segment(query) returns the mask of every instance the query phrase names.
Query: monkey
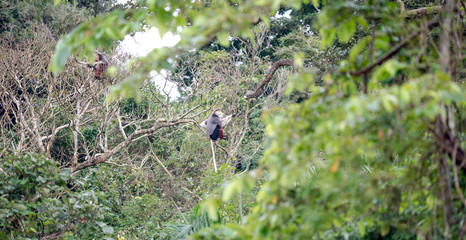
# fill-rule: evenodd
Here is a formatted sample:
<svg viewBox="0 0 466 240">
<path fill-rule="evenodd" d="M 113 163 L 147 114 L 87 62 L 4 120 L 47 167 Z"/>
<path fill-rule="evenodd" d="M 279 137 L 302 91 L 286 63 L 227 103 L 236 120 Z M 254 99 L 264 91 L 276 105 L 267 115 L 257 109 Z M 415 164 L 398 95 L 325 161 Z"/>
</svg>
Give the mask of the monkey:
<svg viewBox="0 0 466 240">
<path fill-rule="evenodd" d="M 99 52 L 97 51 L 95 51 L 96 55 L 96 61 L 93 66 L 94 72 L 94 77 L 97 79 L 101 79 L 103 76 L 106 69 L 108 65 L 108 62 L 105 56 Z"/>
<path fill-rule="evenodd" d="M 226 136 L 224 132 L 223 127 L 230 122 L 232 118 L 236 116 L 236 114 L 228 115 L 230 116 L 224 117 L 224 115 L 220 109 L 216 109 L 209 118 L 201 123 L 200 126 L 206 128 L 208 134 L 211 140 L 215 141 L 219 139 L 226 139 Z"/>
<path fill-rule="evenodd" d="M 86 66 L 89 68 L 92 68 L 94 72 L 94 78 L 97 79 L 102 79 L 104 75 L 105 71 L 108 66 L 108 61 L 105 56 L 101 53 L 99 51 L 95 50 L 94 52 L 96 56 L 95 62 L 92 65 L 88 63 L 82 62 L 75 60 L 80 64 Z"/>
<path fill-rule="evenodd" d="M 200 125 L 201 127 L 205 128 L 210 139 L 212 152 L 212 156 L 214 165 L 215 172 L 217 172 L 217 167 L 215 157 L 215 153 L 214 146 L 213 142 L 219 139 L 226 139 L 226 137 L 223 130 L 223 127 L 230 122 L 232 118 L 236 116 L 236 114 L 233 114 L 229 116 L 225 117 L 224 116 L 220 109 L 216 109 L 207 120 L 203 121 Z"/>
</svg>

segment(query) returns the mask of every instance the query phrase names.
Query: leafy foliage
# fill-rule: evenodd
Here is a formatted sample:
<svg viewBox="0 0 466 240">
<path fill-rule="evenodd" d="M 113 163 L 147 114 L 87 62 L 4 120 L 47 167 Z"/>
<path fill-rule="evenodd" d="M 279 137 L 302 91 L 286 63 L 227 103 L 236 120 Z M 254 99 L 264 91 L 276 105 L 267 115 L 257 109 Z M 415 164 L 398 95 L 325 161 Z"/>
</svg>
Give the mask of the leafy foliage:
<svg viewBox="0 0 466 240">
<path fill-rule="evenodd" d="M 106 90 L 90 96 L 89 106 L 100 110 L 81 114 L 101 118 L 80 124 L 79 117 L 55 114 L 64 129 L 58 136 L 60 143 L 53 146 L 65 151 L 74 147 L 73 157 L 68 151 L 61 163 L 73 162 L 79 190 L 84 192 L 105 191 L 108 199 L 95 198 L 110 210 L 102 214 L 105 221 L 85 217 L 93 223 L 81 232 L 68 231 L 76 237 L 98 238 L 106 234 L 119 238 L 175 238 L 220 239 L 437 239 L 462 238 L 466 234 L 464 188 L 466 181 L 464 158 L 465 117 L 464 26 L 464 5 L 448 0 L 441 6 L 431 6 L 431 2 L 423 0 L 407 1 L 294 1 L 147 1 L 134 2 L 84 22 L 59 41 L 51 65 L 56 77 L 71 82 L 80 74 L 69 74 L 69 58 L 75 54 L 90 58 L 96 48 L 112 49 L 116 42 L 133 33 L 156 27 L 162 37 L 166 32 L 179 33 L 182 39 L 175 47 L 156 49 L 146 56 L 127 61 L 127 78 L 110 90 L 116 104 L 103 100 Z M 226 130 L 231 139 L 215 144 L 221 170 L 212 172 L 209 141 L 196 123 L 204 120 L 212 109 L 219 107 L 238 116 Z M 6 200 L 24 206 L 5 211 L 12 214 L 5 232 L 24 236 L 42 237 L 22 228 L 20 222 L 36 230 L 40 227 L 21 214 L 23 210 L 37 219 L 35 201 L 17 200 L 34 198 L 34 191 L 28 190 L 20 197 Z M 245 92 L 258 86 L 275 59 L 294 58 L 294 69 L 280 69 L 258 99 L 248 100 L 243 98 Z M 176 83 L 182 97 L 173 100 L 164 86 L 155 86 L 150 80 L 155 69 L 166 81 Z M 89 86 L 75 85 L 78 93 L 71 96 L 85 96 L 80 89 L 94 89 Z M 177 123 L 181 118 L 185 123 L 157 129 L 159 123 Z M 74 193 L 67 192 L 64 196 L 54 191 L 57 202 Z M 49 140 L 49 130 L 36 138 Z M 290 18 L 274 16 L 277 12 L 290 14 Z M 114 69 L 112 78 L 123 77 Z M 3 9 L 0 16 L 12 14 Z M 14 133 L 7 129 L 4 136 Z M 46 214 L 44 219 L 54 219 Z"/>
<path fill-rule="evenodd" d="M 452 222 L 461 222 L 464 203 L 455 200 L 449 212 L 437 213 L 438 209 L 451 203 L 445 200 L 445 186 L 441 174 L 435 171 L 442 168 L 443 153 L 434 147 L 437 143 L 432 133 L 439 118 L 451 118 L 451 110 L 454 106 L 461 106 L 457 118 L 462 119 L 465 101 L 463 85 L 454 81 L 451 77 L 439 71 L 438 59 L 428 50 L 423 53 L 427 56 L 421 61 L 429 62 L 430 67 L 421 72 L 415 62 L 405 59 L 416 58 L 416 53 L 406 50 L 393 60 L 375 67 L 368 89 L 371 94 L 360 94 L 361 85 L 367 84 L 364 79 L 352 77 L 354 71 L 373 62 L 372 58 L 385 56 L 397 34 L 404 34 L 398 26 L 404 19 L 394 20 L 393 16 L 398 14 L 399 8 L 391 3 L 384 3 L 388 7 L 378 8 L 380 2 L 350 3 L 346 1 L 337 1 L 326 6 L 319 16 L 318 27 L 324 48 L 333 45 L 337 37 L 340 43 L 348 42 L 356 32 L 355 22 L 367 29 L 367 16 L 377 16 L 381 35 L 375 31 L 377 43 L 369 48 L 371 36 L 355 45 L 348 60 L 344 60 L 337 72 L 323 76 L 323 86 L 315 85 L 302 74 L 295 75 L 291 80 L 290 88 L 312 92 L 312 96 L 302 103 L 289 105 L 286 111 L 278 109 L 267 114 L 267 133 L 273 139 L 264 156 L 261 168 L 224 188 L 223 193 L 206 203 L 208 209 L 216 209 L 220 202 L 230 200 L 235 194 L 248 190 L 256 177 L 264 175 L 266 181 L 257 195 L 257 203 L 242 225 L 218 225 L 195 234 L 195 239 L 216 239 L 220 236 L 235 239 L 270 239 L 295 238 L 301 239 L 374 238 L 409 239 L 426 234 L 433 229 L 444 237 L 459 237 L 462 226 L 442 221 L 443 217 L 453 213 Z M 388 87 L 383 84 L 387 79 L 402 75 L 402 84 Z M 448 173 L 453 174 L 457 159 L 452 158 Z M 452 194 L 462 196 L 462 191 L 457 188 L 451 190 Z M 458 184 L 464 184 L 464 174 L 460 174 Z M 461 140 L 465 133 L 459 133 Z M 216 217 L 213 210 L 210 217 Z"/>
<path fill-rule="evenodd" d="M 41 1 L 33 0 L 20 1 L 10 0 L 0 2 L 0 35 L 13 35 L 20 39 L 26 39 L 31 37 L 29 31 L 38 25 L 43 24 L 48 26 L 51 32 L 57 35 L 65 34 L 77 25 L 89 19 L 87 9 L 75 4 L 74 1 L 63 1 L 61 4 L 55 5 L 53 0 L 45 0 Z"/>
<path fill-rule="evenodd" d="M 186 51 L 194 47 L 204 45 L 216 38 L 223 47 L 229 45 L 229 35 L 253 39 L 253 33 L 250 28 L 254 22 L 260 19 L 268 23 L 267 14 L 277 10 L 280 5 L 297 8 L 301 5 L 298 1 L 277 1 L 271 4 L 266 1 L 247 1 L 241 4 L 231 4 L 226 1 L 216 1 L 205 3 L 193 3 L 189 1 L 147 1 L 142 3 L 142 7 L 126 11 L 116 10 L 105 16 L 99 16 L 92 20 L 100 23 L 93 25 L 86 23 L 75 29 L 58 43 L 52 63 L 52 70 L 56 73 L 63 71 L 64 66 L 70 55 L 80 47 L 84 47 L 81 56 L 87 55 L 90 59 L 97 46 L 109 48 L 114 40 L 120 40 L 129 33 L 139 31 L 145 27 L 157 27 L 162 37 L 167 31 L 178 32 L 177 26 L 183 26 L 180 43 L 177 48 L 161 48 L 140 59 L 140 65 L 132 76 L 113 89 L 114 96 L 134 96 L 138 93 L 134 89 L 140 85 L 151 70 L 171 69 L 171 57 L 182 51 Z"/>
<path fill-rule="evenodd" d="M 102 221 L 105 208 L 101 204 L 102 194 L 92 191 L 71 191 L 67 186 L 67 181 L 71 180 L 69 170 L 58 168 L 53 160 L 40 155 L 27 155 L 21 154 L 20 156 L 10 155 L 1 159 L 0 166 L 1 171 L 0 178 L 0 236 L 5 239 L 11 237 L 19 239 L 27 238 L 38 239 L 46 237 L 78 238 L 91 237 L 103 237 L 107 234 L 113 234 L 113 229 Z"/>
</svg>

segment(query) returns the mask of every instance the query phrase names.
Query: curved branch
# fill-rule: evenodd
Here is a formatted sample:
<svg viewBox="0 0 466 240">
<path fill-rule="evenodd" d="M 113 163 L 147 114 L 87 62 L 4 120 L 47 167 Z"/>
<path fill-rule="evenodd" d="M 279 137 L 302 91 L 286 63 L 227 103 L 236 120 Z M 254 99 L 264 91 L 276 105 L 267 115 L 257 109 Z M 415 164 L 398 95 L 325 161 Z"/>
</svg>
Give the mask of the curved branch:
<svg viewBox="0 0 466 240">
<path fill-rule="evenodd" d="M 283 66 L 291 66 L 294 68 L 293 60 L 289 59 L 283 59 L 285 60 L 280 60 L 274 63 L 265 77 L 265 78 L 256 89 L 255 91 L 248 90 L 244 98 L 248 99 L 249 98 L 257 98 L 262 88 L 268 84 L 273 76 L 277 69 Z"/>
<path fill-rule="evenodd" d="M 227 150 L 220 145 L 219 145 L 217 141 L 214 141 L 215 145 L 226 153 L 224 154 L 227 154 L 228 158 L 230 158 L 230 156 Z"/>
</svg>

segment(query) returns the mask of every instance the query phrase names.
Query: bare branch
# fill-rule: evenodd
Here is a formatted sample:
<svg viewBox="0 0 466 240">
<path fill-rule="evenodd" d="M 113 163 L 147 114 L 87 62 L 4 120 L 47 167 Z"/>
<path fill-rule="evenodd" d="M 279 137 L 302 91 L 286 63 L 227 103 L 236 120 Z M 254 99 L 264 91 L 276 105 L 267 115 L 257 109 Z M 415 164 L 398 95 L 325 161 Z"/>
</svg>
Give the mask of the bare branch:
<svg viewBox="0 0 466 240">
<path fill-rule="evenodd" d="M 165 119 L 158 119 L 152 128 L 136 130 L 123 141 L 112 149 L 102 154 L 96 154 L 93 158 L 75 165 L 71 169 L 73 173 L 80 170 L 100 163 L 105 162 L 113 155 L 118 152 L 123 148 L 127 146 L 131 143 L 136 140 L 138 136 L 146 134 L 150 134 L 155 132 L 159 129 L 172 126 L 189 123 L 193 122 L 188 120 L 168 121 Z M 166 124 L 160 124 L 164 122 Z"/>
</svg>

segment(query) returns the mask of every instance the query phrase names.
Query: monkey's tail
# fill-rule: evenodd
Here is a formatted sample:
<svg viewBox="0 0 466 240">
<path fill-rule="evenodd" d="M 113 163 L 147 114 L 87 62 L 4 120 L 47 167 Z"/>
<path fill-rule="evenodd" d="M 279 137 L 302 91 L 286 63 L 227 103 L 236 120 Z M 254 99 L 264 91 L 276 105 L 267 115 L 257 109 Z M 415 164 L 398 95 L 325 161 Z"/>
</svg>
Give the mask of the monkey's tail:
<svg viewBox="0 0 466 240">
<path fill-rule="evenodd" d="M 215 153 L 213 143 L 212 139 L 211 141 L 210 139 L 212 152 L 214 167 L 216 173 L 217 171 L 217 167 L 215 157 Z"/>
</svg>

